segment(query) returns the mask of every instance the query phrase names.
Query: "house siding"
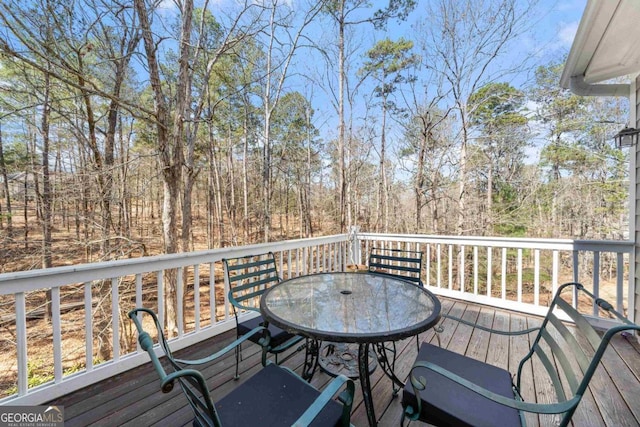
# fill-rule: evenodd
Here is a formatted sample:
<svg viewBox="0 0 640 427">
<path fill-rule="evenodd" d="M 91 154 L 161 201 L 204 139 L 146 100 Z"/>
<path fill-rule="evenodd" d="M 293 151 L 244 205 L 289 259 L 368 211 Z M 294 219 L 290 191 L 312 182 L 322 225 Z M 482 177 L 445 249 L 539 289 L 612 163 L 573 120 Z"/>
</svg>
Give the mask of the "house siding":
<svg viewBox="0 0 640 427">
<path fill-rule="evenodd" d="M 633 315 L 632 319 L 636 322 L 640 321 L 640 173 L 639 169 L 640 163 L 640 143 L 634 147 L 634 155 L 631 159 L 630 172 L 634 175 L 630 177 L 630 181 L 635 184 L 629 189 L 634 196 L 633 204 L 630 199 L 630 214 L 634 221 L 630 221 L 630 226 L 634 228 L 629 230 L 634 239 L 634 260 L 633 265 L 630 265 L 630 273 L 633 278 L 633 291 L 630 297 L 629 315 Z M 630 123 L 635 125 L 636 128 L 640 128 L 640 74 L 631 81 L 630 100 Z"/>
</svg>

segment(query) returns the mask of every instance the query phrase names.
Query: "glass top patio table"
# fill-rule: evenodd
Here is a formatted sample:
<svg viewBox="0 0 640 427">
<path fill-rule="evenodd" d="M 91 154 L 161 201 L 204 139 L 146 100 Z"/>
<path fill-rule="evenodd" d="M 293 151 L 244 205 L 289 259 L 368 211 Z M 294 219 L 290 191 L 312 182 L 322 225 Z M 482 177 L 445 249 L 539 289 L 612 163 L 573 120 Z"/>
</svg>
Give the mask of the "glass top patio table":
<svg viewBox="0 0 640 427">
<path fill-rule="evenodd" d="M 431 292 L 410 282 L 369 273 L 322 273 L 298 277 L 284 281 L 266 291 L 261 300 L 261 310 L 264 317 L 270 322 L 288 331 L 321 340 L 327 340 L 335 342 L 370 343 L 400 340 L 415 335 L 432 327 L 440 319 L 440 302 Z"/>
<path fill-rule="evenodd" d="M 434 326 L 440 318 L 440 301 L 426 289 L 410 282 L 395 278 L 371 273 L 320 273 L 311 275 L 301 276 L 284 281 L 268 289 L 261 297 L 260 308 L 263 317 L 269 322 L 289 332 L 305 336 L 313 341 L 313 346 L 307 346 L 307 355 L 318 361 L 318 341 L 326 341 L 358 344 L 358 370 L 369 426 L 377 426 L 370 381 L 369 356 L 370 346 L 375 349 L 384 372 L 396 384 L 402 386 L 402 382 L 393 372 L 395 364 L 395 345 L 393 352 L 393 361 L 389 361 L 384 343 L 414 336 Z M 307 372 L 307 357 L 305 357 L 305 375 Z M 316 367 L 310 370 L 310 379 Z"/>
</svg>

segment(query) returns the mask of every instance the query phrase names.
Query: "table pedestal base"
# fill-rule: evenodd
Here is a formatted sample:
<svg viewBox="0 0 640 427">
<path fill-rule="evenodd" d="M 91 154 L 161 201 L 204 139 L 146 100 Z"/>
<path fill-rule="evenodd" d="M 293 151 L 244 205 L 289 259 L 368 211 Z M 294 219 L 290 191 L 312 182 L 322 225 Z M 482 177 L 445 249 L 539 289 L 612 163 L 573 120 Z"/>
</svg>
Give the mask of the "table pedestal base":
<svg viewBox="0 0 640 427">
<path fill-rule="evenodd" d="M 359 378 L 358 357 L 359 345 L 355 344 L 328 342 L 323 342 L 319 351 L 318 363 L 323 371 L 332 376 L 337 376 L 341 374 L 353 379 Z M 370 350 L 368 363 L 369 375 L 377 368 L 376 356 L 374 352 Z"/>
</svg>

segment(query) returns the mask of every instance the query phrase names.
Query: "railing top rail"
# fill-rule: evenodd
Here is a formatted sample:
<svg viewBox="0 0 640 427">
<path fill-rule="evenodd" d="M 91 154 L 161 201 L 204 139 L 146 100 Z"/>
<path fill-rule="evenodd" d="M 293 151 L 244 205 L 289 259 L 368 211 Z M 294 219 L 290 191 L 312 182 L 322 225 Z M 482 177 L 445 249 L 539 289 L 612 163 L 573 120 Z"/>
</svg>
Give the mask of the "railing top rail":
<svg viewBox="0 0 640 427">
<path fill-rule="evenodd" d="M 570 250 L 597 250 L 627 253 L 631 253 L 633 248 L 633 242 L 629 240 L 587 240 L 565 239 L 525 238 L 501 237 L 463 236 L 435 235 L 420 235 L 369 233 L 358 232 L 358 238 L 365 240 L 386 240 L 398 242 L 407 242 L 452 244 L 472 246 L 477 246 L 509 248 Z"/>
<path fill-rule="evenodd" d="M 340 234 L 330 236 L 263 243 L 238 247 L 227 247 L 198 251 L 103 262 L 82 264 L 0 274 L 0 295 L 4 295 L 55 287 L 75 283 L 83 283 L 91 281 L 164 270 L 173 268 L 219 261 L 225 257 L 236 257 L 269 251 L 276 252 L 340 242 L 348 240 L 348 234 Z"/>
</svg>

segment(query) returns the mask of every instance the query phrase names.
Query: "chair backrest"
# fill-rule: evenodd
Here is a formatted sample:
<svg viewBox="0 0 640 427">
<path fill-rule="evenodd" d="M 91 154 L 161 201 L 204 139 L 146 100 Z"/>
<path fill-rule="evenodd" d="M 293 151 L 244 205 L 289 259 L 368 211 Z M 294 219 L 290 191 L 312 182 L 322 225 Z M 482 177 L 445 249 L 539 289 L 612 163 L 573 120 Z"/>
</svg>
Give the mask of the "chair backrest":
<svg viewBox="0 0 640 427">
<path fill-rule="evenodd" d="M 221 423 L 210 395 L 204 377 L 197 369 L 184 369 L 173 356 L 156 315 L 152 310 L 141 308 L 130 311 L 129 316 L 136 326 L 138 333 L 138 340 L 142 349 L 148 353 L 152 364 L 161 379 L 161 389 L 163 393 L 168 393 L 173 390 L 174 384 L 177 381 L 181 387 L 194 414 L 194 425 L 220 427 Z M 144 330 L 139 315 L 141 313 L 148 314 L 154 321 L 157 332 L 157 340 L 166 357 L 169 373 L 166 372 L 153 347 L 154 343 L 149 333 Z"/>
<path fill-rule="evenodd" d="M 280 278 L 277 271 L 274 254 L 270 252 L 265 254 L 247 256 L 235 258 L 223 259 L 224 270 L 225 274 L 225 285 L 227 286 L 229 299 L 235 309 L 259 311 L 260 297 L 268 288 L 280 282 Z"/>
<path fill-rule="evenodd" d="M 368 267 L 368 272 L 395 277 L 413 282 L 422 286 L 421 275 L 422 270 L 423 254 L 421 251 L 417 251 L 394 249 L 371 248 L 369 256 Z"/>
<path fill-rule="evenodd" d="M 540 362 L 553 386 L 556 394 L 558 409 L 564 409 L 560 425 L 567 425 L 586 390 L 601 359 L 612 337 L 619 332 L 630 330 L 640 331 L 640 326 L 631 322 L 618 312 L 606 301 L 595 296 L 578 283 L 566 283 L 559 288 L 529 352 L 520 362 L 516 377 L 516 387 L 520 391 L 524 365 L 536 359 Z M 581 310 L 598 308 L 606 316 L 621 323 L 599 334 L 583 315 L 574 306 L 574 302 Z M 569 327 L 565 320 L 573 322 Z M 540 374 L 536 373 L 536 382 Z"/>
</svg>

